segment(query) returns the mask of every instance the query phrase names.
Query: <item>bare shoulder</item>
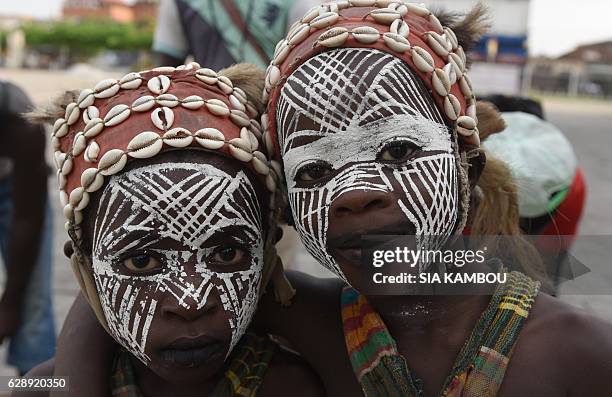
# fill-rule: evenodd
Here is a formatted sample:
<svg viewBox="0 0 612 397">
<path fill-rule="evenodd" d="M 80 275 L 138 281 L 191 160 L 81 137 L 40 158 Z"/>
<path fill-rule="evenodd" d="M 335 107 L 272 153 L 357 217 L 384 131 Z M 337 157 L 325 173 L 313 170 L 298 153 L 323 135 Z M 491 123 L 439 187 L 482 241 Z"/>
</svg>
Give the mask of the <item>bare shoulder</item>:
<svg viewBox="0 0 612 397">
<path fill-rule="evenodd" d="M 520 340 L 529 338 L 540 346 L 534 349 L 537 353 L 540 348 L 540 356 L 547 357 L 551 366 L 558 365 L 556 372 L 565 383 L 567 395 L 610 396 L 609 376 L 612 372 L 612 325 L 577 308 L 545 294 L 541 294 L 537 298 Z"/>
<path fill-rule="evenodd" d="M 265 397 L 270 396 L 290 395 L 297 397 L 317 397 L 326 395 L 323 385 L 320 379 L 314 371 L 306 362 L 306 361 L 296 354 L 281 347 L 271 360 L 268 370 L 257 395 Z"/>
<path fill-rule="evenodd" d="M 24 376 L 25 378 L 40 377 L 44 377 L 53 376 L 54 372 L 54 358 L 49 360 L 38 365 L 33 368 Z M 47 391 L 15 391 L 10 395 L 13 397 L 46 397 L 51 394 Z"/>
</svg>

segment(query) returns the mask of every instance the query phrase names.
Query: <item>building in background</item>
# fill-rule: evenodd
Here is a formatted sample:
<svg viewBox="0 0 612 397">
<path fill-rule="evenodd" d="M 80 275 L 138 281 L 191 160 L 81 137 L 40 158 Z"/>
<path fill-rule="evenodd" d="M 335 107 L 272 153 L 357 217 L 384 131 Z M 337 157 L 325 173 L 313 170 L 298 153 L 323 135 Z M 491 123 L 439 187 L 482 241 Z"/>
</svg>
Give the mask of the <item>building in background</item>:
<svg viewBox="0 0 612 397">
<path fill-rule="evenodd" d="M 129 2 L 125 0 L 66 0 L 63 5 L 62 12 L 63 18 L 70 19 L 110 19 L 122 23 L 126 23 L 139 22 L 145 20 L 150 20 L 156 17 L 158 0 L 140 0 Z"/>
</svg>

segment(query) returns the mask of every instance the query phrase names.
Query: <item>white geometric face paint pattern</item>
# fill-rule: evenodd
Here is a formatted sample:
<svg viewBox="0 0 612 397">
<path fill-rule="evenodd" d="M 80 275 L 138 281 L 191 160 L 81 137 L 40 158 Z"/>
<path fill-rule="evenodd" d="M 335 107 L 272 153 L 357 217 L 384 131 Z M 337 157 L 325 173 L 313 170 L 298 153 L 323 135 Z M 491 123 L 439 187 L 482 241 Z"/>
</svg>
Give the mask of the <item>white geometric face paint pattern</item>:
<svg viewBox="0 0 612 397">
<path fill-rule="evenodd" d="M 369 49 L 341 49 L 320 54 L 306 61 L 288 78 L 282 89 L 277 110 L 277 125 L 289 194 L 289 199 L 297 229 L 308 250 L 319 262 L 348 281 L 327 248 L 327 233 L 331 206 L 334 200 L 349 191 L 381 191 L 398 195 L 397 204 L 410 223 L 414 225 L 420 246 L 431 249 L 440 246 L 450 235 L 457 219 L 457 171 L 451 135 L 431 97 L 418 79 L 403 62 L 389 54 Z M 381 149 L 391 142 L 404 141 L 419 148 L 422 153 L 404 164 L 391 166 L 377 160 Z M 326 182 L 307 186 L 295 179 L 308 165 L 324 162 L 332 171 Z M 421 271 L 428 264 L 420 263 Z"/>
<path fill-rule="evenodd" d="M 232 176 L 208 164 L 174 163 L 153 165 L 128 171 L 112 178 L 102 194 L 95 224 L 93 248 L 93 269 L 96 285 L 105 316 L 113 337 L 133 354 L 146 364 L 150 359 L 145 353 L 148 333 L 159 303 L 152 292 L 165 294 L 165 299 L 174 299 L 182 308 L 199 310 L 205 306 L 212 291 L 216 290 L 229 320 L 232 336 L 229 353 L 244 333 L 251 320 L 257 304 L 263 266 L 263 232 L 260 208 L 256 193 L 247 176 L 241 171 Z M 234 242 L 246 250 L 250 260 L 250 265 L 241 271 L 225 272 L 210 268 L 206 261 L 219 244 L 210 240 L 229 228 Z M 122 259 L 130 252 L 153 252 L 159 257 L 163 268 L 160 272 L 146 276 L 131 275 L 121 270 Z M 171 241 L 182 250 L 158 249 L 162 240 Z"/>
</svg>

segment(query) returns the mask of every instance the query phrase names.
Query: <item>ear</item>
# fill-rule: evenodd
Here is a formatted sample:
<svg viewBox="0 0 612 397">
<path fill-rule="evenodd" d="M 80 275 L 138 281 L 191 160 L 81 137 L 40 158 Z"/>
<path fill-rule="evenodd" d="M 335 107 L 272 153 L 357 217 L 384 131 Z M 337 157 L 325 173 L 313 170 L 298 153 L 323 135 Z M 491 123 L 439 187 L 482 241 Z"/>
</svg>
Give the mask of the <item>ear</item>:
<svg viewBox="0 0 612 397">
<path fill-rule="evenodd" d="M 468 165 L 468 178 L 470 186 L 470 190 L 473 191 L 477 185 L 486 165 L 486 155 L 484 150 L 480 149 L 475 149 L 468 153 L 467 157 Z"/>
</svg>

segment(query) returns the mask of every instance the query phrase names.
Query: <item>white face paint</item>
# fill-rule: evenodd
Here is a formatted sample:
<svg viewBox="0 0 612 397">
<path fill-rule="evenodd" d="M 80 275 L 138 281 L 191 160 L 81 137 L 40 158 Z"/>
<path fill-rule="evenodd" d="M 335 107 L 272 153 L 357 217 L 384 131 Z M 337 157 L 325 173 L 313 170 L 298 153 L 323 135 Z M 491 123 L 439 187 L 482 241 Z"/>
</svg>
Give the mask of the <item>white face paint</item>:
<svg viewBox="0 0 612 397">
<path fill-rule="evenodd" d="M 394 56 L 372 49 L 341 49 L 320 54 L 306 61 L 287 80 L 282 90 L 277 109 L 277 124 L 289 195 L 289 199 L 297 229 L 309 252 L 321 263 L 347 281 L 337 262 L 328 251 L 327 239 L 332 203 L 344 193 L 357 190 L 395 193 L 397 206 L 415 229 L 420 246 L 433 250 L 443 244 L 451 233 L 457 219 L 458 203 L 457 170 L 450 133 L 431 97 L 421 82 L 403 62 Z M 415 148 L 414 156 L 400 164 L 381 161 L 380 156 L 391 143 Z M 315 164 L 326 167 L 330 172 L 321 182 L 305 183 L 298 177 Z M 428 264 L 421 263 L 421 270 Z"/>
<path fill-rule="evenodd" d="M 93 255 L 93 272 L 102 307 L 113 337 L 128 350 L 146 364 L 150 359 L 146 353 L 147 339 L 151 326 L 159 312 L 161 298 L 172 299 L 182 308 L 200 310 L 205 306 L 211 293 L 216 290 L 226 313 L 232 333 L 229 353 L 244 333 L 252 318 L 257 304 L 263 266 L 263 233 L 260 205 L 255 191 L 246 175 L 240 171 L 234 177 L 209 164 L 172 163 L 152 165 L 131 170 L 112 178 L 102 194 L 94 228 Z M 210 263 L 215 250 L 222 246 L 239 246 L 250 259 L 237 271 L 226 271 Z M 145 251 L 158 258 L 161 266 L 159 271 L 149 275 L 131 274 L 123 265 L 125 258 Z M 228 237 L 221 238 L 220 233 L 229 233 L 233 240 L 228 243 Z M 160 249 L 164 246 L 182 247 L 178 249 Z"/>
</svg>

